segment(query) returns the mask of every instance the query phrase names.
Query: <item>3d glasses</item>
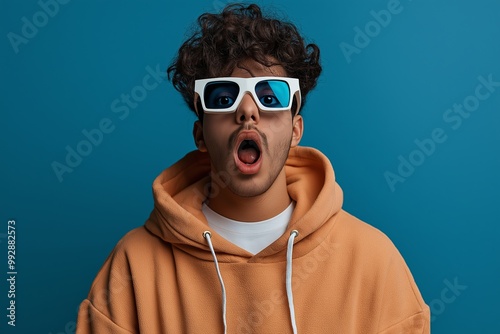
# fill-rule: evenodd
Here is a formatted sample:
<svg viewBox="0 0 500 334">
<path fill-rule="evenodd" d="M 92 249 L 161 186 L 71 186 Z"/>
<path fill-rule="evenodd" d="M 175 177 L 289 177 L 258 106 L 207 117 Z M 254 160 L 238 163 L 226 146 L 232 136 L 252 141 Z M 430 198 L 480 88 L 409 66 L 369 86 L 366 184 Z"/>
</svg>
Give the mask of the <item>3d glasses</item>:
<svg viewBox="0 0 500 334">
<path fill-rule="evenodd" d="M 247 78 L 227 77 L 205 79 L 195 80 L 195 106 L 200 98 L 204 113 L 231 113 L 236 111 L 243 97 L 246 93 L 250 93 L 260 110 L 266 112 L 272 112 L 290 110 L 295 95 L 297 102 L 297 111 L 300 109 L 301 99 L 299 80 L 295 78 L 281 77 L 253 77 Z"/>
</svg>

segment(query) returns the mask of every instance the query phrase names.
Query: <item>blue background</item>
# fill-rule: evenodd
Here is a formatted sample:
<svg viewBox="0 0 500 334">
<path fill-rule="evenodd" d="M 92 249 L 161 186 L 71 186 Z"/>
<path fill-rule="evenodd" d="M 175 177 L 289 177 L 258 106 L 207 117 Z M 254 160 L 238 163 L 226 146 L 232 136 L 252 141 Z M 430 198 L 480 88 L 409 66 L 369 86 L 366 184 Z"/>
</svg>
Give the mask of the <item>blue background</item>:
<svg viewBox="0 0 500 334">
<path fill-rule="evenodd" d="M 309 41 L 320 45 L 324 70 L 316 90 L 310 94 L 304 112 L 306 131 L 302 144 L 319 148 L 330 157 L 345 195 L 345 209 L 388 234 L 405 258 L 425 299 L 433 310 L 432 333 L 500 333 L 498 319 L 500 294 L 499 197 L 500 87 L 496 87 L 456 129 L 442 118 L 448 109 L 475 94 L 479 75 L 500 82 L 500 2 L 491 0 L 465 1 L 401 0 L 398 14 L 392 14 L 390 22 L 377 30 L 372 13 L 390 7 L 388 0 L 324 1 L 266 1 L 264 3 L 296 24 Z M 1 2 L 1 63 L 0 136 L 1 140 L 0 207 L 0 263 L 0 333 L 73 333 L 79 303 L 85 298 L 93 278 L 116 242 L 129 230 L 144 223 L 152 207 L 151 183 L 158 173 L 194 148 L 191 131 L 194 118 L 169 82 L 164 81 L 126 114 L 113 112 L 111 104 L 123 94 L 138 93 L 148 67 L 166 69 L 196 18 L 205 11 L 218 11 L 226 1 L 107 1 L 85 0 L 60 5 L 57 13 L 43 21 L 42 7 L 37 1 Z M 113 128 L 72 171 L 63 174 L 61 183 L 52 167 L 54 161 L 65 163 L 67 145 L 74 149 L 85 137 L 81 131 L 96 129 L 103 118 L 111 120 Z M 7 220 L 17 221 L 17 327 L 7 326 L 6 242 Z M 411 155 L 418 165 L 391 189 L 385 177 L 386 172 L 398 173 L 399 155 L 408 160 Z M 428 140 L 435 128 L 441 128 L 447 138 L 426 155 L 413 152 L 419 149 L 414 140 Z M 356 26 L 363 31 L 368 26 L 372 38 L 347 58 L 339 46 L 342 42 L 355 46 Z M 40 25 L 36 34 L 14 48 L 8 36 L 21 35 L 25 18 Z M 447 282 L 467 286 L 454 296 L 447 288 Z"/>
</svg>

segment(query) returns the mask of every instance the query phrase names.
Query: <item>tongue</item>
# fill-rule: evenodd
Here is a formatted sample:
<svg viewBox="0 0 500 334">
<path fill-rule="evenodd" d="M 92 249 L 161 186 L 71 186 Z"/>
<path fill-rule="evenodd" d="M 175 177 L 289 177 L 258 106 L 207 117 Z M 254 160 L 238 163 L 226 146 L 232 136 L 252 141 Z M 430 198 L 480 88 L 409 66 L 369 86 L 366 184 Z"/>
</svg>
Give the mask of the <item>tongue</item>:
<svg viewBox="0 0 500 334">
<path fill-rule="evenodd" d="M 250 148 L 240 149 L 238 152 L 238 158 L 243 162 L 247 164 L 251 164 L 255 162 L 256 161 L 258 157 L 258 153 L 256 149 L 254 148 L 248 147 Z"/>
</svg>

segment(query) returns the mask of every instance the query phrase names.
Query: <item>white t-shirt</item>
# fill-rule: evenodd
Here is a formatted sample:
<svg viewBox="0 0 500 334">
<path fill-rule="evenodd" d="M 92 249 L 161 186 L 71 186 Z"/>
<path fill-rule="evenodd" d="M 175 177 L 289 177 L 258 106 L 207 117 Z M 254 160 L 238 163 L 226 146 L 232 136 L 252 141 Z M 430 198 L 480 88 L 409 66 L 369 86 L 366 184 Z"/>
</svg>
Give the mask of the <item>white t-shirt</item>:
<svg viewBox="0 0 500 334">
<path fill-rule="evenodd" d="M 283 212 L 272 218 L 263 221 L 255 222 L 242 222 L 229 219 L 217 213 L 211 209 L 204 203 L 202 209 L 210 227 L 223 237 L 239 247 L 244 249 L 253 254 L 256 254 L 268 246 L 280 237 L 285 232 L 294 209 L 295 202 L 292 202 Z"/>
</svg>

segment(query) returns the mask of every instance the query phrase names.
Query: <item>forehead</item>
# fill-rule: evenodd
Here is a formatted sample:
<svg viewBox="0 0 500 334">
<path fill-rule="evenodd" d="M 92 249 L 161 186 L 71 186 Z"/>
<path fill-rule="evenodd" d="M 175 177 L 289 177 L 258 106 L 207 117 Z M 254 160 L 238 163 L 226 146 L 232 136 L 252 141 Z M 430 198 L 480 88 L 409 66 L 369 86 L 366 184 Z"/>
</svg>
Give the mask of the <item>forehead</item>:
<svg viewBox="0 0 500 334">
<path fill-rule="evenodd" d="M 282 76 L 286 78 L 287 74 L 284 68 L 275 61 L 269 60 L 276 65 L 267 66 L 256 61 L 252 59 L 249 59 L 238 62 L 237 64 L 229 76 L 240 77 L 247 77 L 270 76 Z"/>
</svg>

